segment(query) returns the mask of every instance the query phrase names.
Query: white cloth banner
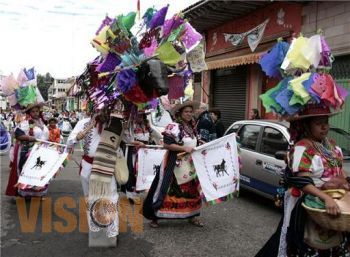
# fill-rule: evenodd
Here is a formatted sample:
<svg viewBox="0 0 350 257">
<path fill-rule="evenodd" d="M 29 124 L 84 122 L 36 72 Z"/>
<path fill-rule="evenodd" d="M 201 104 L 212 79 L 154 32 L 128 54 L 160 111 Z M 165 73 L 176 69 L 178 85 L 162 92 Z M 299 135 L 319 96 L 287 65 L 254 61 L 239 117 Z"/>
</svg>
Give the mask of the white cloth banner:
<svg viewBox="0 0 350 257">
<path fill-rule="evenodd" d="M 190 63 L 191 70 L 194 72 L 200 72 L 204 70 L 207 70 L 207 65 L 205 61 L 205 57 L 204 46 L 203 44 L 198 44 L 193 50 L 188 53 L 186 57 L 188 62 Z"/>
<path fill-rule="evenodd" d="M 207 201 L 215 200 L 235 192 L 239 190 L 239 166 L 237 145 L 236 141 L 235 134 L 231 134 L 215 140 L 195 148 L 196 150 L 192 153 L 192 157 L 196 171 L 198 177 L 205 197 Z"/>
<path fill-rule="evenodd" d="M 147 190 L 150 188 L 153 181 L 155 177 L 156 173 L 160 171 L 161 164 L 164 158 L 164 156 L 167 151 L 163 149 L 140 148 L 138 151 L 138 171 L 136 185 L 136 190 L 139 191 L 143 190 Z"/>
<path fill-rule="evenodd" d="M 223 33 L 225 40 L 225 42 L 230 42 L 232 45 L 237 46 L 242 43 L 245 37 L 247 36 L 248 45 L 253 53 L 260 42 L 263 36 L 266 26 L 269 21 L 269 19 L 265 20 L 265 21 L 254 28 L 246 32 L 238 34 L 231 34 Z"/>
<path fill-rule="evenodd" d="M 266 26 L 269 21 L 268 19 L 261 24 L 256 27 L 250 31 L 248 32 L 247 37 L 248 44 L 251 49 L 252 52 L 254 52 L 256 48 L 262 39 Z"/>
<path fill-rule="evenodd" d="M 68 154 L 67 152 L 60 153 L 57 149 L 57 146 L 38 143 L 36 143 L 33 147 L 27 160 L 23 167 L 22 171 L 19 178 L 18 183 L 28 185 L 41 187 L 45 186 L 56 173 L 59 169 L 66 158 L 67 158 Z"/>
<path fill-rule="evenodd" d="M 242 43 L 246 35 L 245 33 L 239 34 L 231 34 L 223 33 L 225 40 L 225 42 L 228 42 L 229 41 L 232 45 L 237 46 Z"/>
</svg>

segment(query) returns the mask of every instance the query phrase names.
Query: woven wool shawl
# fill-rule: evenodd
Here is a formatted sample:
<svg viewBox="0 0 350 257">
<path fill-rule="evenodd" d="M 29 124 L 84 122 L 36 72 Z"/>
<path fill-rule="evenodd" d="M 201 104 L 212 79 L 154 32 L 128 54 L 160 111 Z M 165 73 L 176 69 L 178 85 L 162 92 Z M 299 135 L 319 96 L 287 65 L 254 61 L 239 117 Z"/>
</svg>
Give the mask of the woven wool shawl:
<svg viewBox="0 0 350 257">
<path fill-rule="evenodd" d="M 110 185 L 113 178 L 116 159 L 117 160 L 116 151 L 120 143 L 120 137 L 122 133 L 122 123 L 120 118 L 115 117 L 111 117 L 110 123 L 102 132 L 100 138 L 100 142 L 97 148 L 95 156 L 93 161 L 92 166 L 91 174 L 89 184 L 89 199 L 94 200 L 98 199 L 102 197 L 107 197 L 111 195 Z"/>
</svg>

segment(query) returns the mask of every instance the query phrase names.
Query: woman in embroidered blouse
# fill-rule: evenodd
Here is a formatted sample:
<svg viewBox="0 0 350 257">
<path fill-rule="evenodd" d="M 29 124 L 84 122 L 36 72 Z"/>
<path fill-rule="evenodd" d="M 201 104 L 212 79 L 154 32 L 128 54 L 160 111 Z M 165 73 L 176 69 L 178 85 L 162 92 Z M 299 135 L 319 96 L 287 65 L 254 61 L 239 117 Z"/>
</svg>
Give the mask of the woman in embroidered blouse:
<svg viewBox="0 0 350 257">
<path fill-rule="evenodd" d="M 334 141 L 330 140 L 327 136 L 329 129 L 328 119 L 331 114 L 329 108 L 310 107 L 304 113 L 319 113 L 312 115 L 301 115 L 298 119 L 291 121 L 290 129 L 291 133 L 291 139 L 296 142 L 289 155 L 287 183 L 290 189 L 285 193 L 285 209 L 284 216 L 276 232 L 262 249 L 256 256 L 298 256 L 302 257 L 314 256 L 339 257 L 350 256 L 348 248 L 349 243 L 345 235 L 340 232 L 336 236 L 336 232 L 328 233 L 326 229 L 320 228 L 318 232 L 328 236 L 325 240 L 331 241 L 335 237 L 339 238 L 338 243 L 334 240 L 335 244 L 328 249 L 320 250 L 310 245 L 314 244 L 304 239 L 304 226 L 313 227 L 313 221 L 302 213 L 306 212 L 301 206 L 302 199 L 302 194 L 308 194 L 319 197 L 325 204 L 325 209 L 329 215 L 336 216 L 340 214 L 339 207 L 332 197 L 321 191 L 324 189 L 336 189 L 341 188 L 349 190 L 349 185 L 342 167 L 343 156 L 340 148 L 336 146 Z M 277 244 L 272 242 L 279 238 L 279 245 L 277 250 L 271 248 Z"/>
<path fill-rule="evenodd" d="M 199 104 L 192 102 L 186 102 L 183 104 L 177 105 L 172 110 L 176 118 L 176 122 L 170 123 L 166 128 L 164 132 L 164 147 L 169 150 L 164 169 L 157 173 L 143 206 L 143 215 L 148 219 L 152 219 L 151 227 L 158 227 L 157 220 L 161 218 L 170 219 L 188 219 L 191 224 L 198 226 L 204 226 L 195 216 L 199 216 L 201 207 L 201 198 L 198 190 L 200 181 L 196 178 L 184 184 L 178 185 L 177 181 L 173 172 L 177 161 L 177 154 L 181 152 L 191 153 L 197 145 L 197 138 L 193 116 L 193 111 Z"/>
<path fill-rule="evenodd" d="M 291 125 L 295 127 L 303 128 L 299 134 L 301 139 L 296 143 L 290 154 L 289 166 L 294 174 L 298 177 L 307 177 L 311 178 L 313 183 L 310 183 L 302 187 L 301 190 L 304 194 L 309 194 L 317 197 L 324 201 L 326 212 L 330 215 L 336 216 L 340 214 L 339 207 L 332 197 L 322 191 L 325 189 L 336 189 L 340 188 L 349 190 L 349 185 L 345 178 L 345 174 L 342 168 L 343 155 L 341 149 L 336 145 L 334 141 L 328 138 L 327 135 L 329 130 L 328 115 L 323 116 L 315 116 L 311 118 L 306 118 L 295 122 L 297 123 Z M 308 256 L 350 256 L 346 246 L 350 243 L 343 237 L 341 244 L 326 250 L 313 249 L 310 245 L 308 248 Z M 298 196 L 298 192 L 294 192 L 294 196 Z M 302 121 L 304 125 L 300 125 Z"/>
<path fill-rule="evenodd" d="M 15 184 L 17 183 L 18 177 L 28 157 L 28 155 L 35 141 L 38 139 L 47 141 L 49 137 L 49 131 L 42 118 L 40 110 L 40 106 L 34 104 L 31 108 L 27 108 L 26 113 L 26 119 L 18 124 L 14 132 L 16 140 L 16 144 L 14 148 L 14 160 L 12 163 L 11 171 L 6 191 L 6 195 L 13 196 L 18 194 L 23 197 L 41 197 L 47 194 L 48 186 L 47 184 L 45 187 L 39 188 L 35 187 L 23 189 L 16 189 Z"/>
</svg>

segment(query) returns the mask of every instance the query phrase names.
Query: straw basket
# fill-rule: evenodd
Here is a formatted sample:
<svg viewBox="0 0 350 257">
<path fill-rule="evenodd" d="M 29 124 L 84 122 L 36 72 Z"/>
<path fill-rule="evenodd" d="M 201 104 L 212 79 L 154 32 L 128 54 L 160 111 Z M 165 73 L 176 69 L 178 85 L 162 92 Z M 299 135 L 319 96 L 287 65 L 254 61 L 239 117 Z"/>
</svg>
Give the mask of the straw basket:
<svg viewBox="0 0 350 257">
<path fill-rule="evenodd" d="M 339 206 L 340 204 L 341 214 L 339 217 L 333 217 L 326 213 L 326 210 L 322 209 L 318 209 L 310 207 L 302 203 L 302 205 L 306 210 L 311 219 L 322 227 L 332 230 L 339 231 L 344 231 L 350 232 L 350 212 L 343 211 L 341 206 L 345 204 L 348 206 L 350 205 L 350 199 L 349 192 L 346 196 L 346 190 L 325 190 L 324 192 L 328 194 L 333 197 L 336 201 Z M 338 203 L 342 202 L 342 204 Z"/>
</svg>

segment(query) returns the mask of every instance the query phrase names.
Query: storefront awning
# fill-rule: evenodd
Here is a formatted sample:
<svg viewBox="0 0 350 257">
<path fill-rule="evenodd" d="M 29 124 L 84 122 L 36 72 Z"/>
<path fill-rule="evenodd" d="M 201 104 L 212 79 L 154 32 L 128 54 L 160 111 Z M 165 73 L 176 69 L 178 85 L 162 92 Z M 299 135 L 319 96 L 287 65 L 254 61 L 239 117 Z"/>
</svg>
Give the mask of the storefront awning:
<svg viewBox="0 0 350 257">
<path fill-rule="evenodd" d="M 247 54 L 239 56 L 225 58 L 215 59 L 211 58 L 207 58 L 206 61 L 208 68 L 208 70 L 212 70 L 222 68 L 232 67 L 235 66 L 251 64 L 258 63 L 262 55 L 266 53 L 268 51 L 264 51 L 262 52 Z"/>
</svg>

